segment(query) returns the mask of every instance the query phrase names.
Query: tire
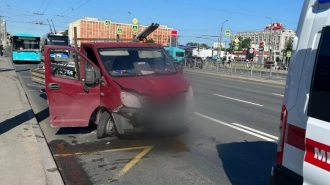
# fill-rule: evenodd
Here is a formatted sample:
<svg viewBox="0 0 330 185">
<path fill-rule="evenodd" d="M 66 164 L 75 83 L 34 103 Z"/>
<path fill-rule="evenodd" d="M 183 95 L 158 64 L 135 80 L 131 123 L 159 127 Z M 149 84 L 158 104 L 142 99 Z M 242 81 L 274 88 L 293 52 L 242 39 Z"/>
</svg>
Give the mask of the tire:
<svg viewBox="0 0 330 185">
<path fill-rule="evenodd" d="M 116 132 L 113 120 L 111 114 L 107 111 L 103 111 L 101 114 L 101 116 L 97 126 L 97 138 L 99 139 L 103 138 L 107 136 L 112 136 L 116 135 Z"/>
</svg>

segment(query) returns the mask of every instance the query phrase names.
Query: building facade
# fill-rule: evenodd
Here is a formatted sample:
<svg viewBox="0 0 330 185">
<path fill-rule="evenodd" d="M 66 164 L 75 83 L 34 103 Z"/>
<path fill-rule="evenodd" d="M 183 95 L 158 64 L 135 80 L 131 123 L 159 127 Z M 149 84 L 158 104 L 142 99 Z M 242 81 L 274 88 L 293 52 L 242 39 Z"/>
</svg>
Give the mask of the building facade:
<svg viewBox="0 0 330 185">
<path fill-rule="evenodd" d="M 0 18 L 0 41 L 2 45 L 6 46 L 10 43 L 7 42 L 9 41 L 8 39 L 6 25 L 6 21 Z"/>
<path fill-rule="evenodd" d="M 77 38 L 98 38 L 117 39 L 117 28 L 121 28 L 123 33 L 119 35 L 121 39 L 132 39 L 133 35 L 137 35 L 140 32 L 149 27 L 144 25 L 139 25 L 137 32 L 133 32 L 132 28 L 132 24 L 112 22 L 109 26 L 105 25 L 105 21 L 101 21 L 97 18 L 85 17 L 85 18 L 77 20 L 69 24 L 69 35 L 73 43 L 74 33 L 74 27 L 77 27 Z M 160 25 L 159 28 L 149 35 L 147 39 L 153 39 L 157 43 L 164 44 L 168 44 L 172 29 L 164 25 Z M 83 41 L 78 41 L 79 46 L 81 42 L 89 42 L 85 40 L 81 40 Z"/>
<path fill-rule="evenodd" d="M 259 48 L 259 44 L 263 41 L 265 43 L 264 50 L 269 52 L 271 48 L 272 50 L 272 58 L 275 59 L 278 57 L 280 58 L 282 53 L 282 50 L 285 49 L 285 46 L 289 39 L 295 37 L 295 33 L 294 30 L 289 30 L 285 29 L 281 23 L 273 23 L 272 26 L 272 30 L 270 29 L 271 27 L 270 23 L 265 29 L 260 31 L 240 32 L 233 34 L 232 35 L 232 40 L 236 40 L 235 39 L 240 37 L 243 39 L 250 38 L 251 40 L 251 47 L 256 49 Z M 270 43 L 272 43 L 272 46 L 270 46 Z"/>
<path fill-rule="evenodd" d="M 220 48 L 220 42 L 214 42 L 213 44 L 213 48 Z M 221 44 L 221 48 L 225 48 L 225 44 L 223 41 Z"/>
</svg>

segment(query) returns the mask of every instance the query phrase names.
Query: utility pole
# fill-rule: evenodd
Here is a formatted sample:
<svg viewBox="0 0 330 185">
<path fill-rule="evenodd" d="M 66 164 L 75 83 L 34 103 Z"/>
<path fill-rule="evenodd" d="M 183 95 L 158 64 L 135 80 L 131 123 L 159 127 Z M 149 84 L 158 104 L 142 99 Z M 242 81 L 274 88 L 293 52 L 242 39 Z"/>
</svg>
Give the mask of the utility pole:
<svg viewBox="0 0 330 185">
<path fill-rule="evenodd" d="M 220 41 L 219 45 L 220 51 L 218 55 L 219 55 L 219 59 L 221 57 L 222 43 L 222 34 L 223 28 L 223 24 L 229 20 L 227 20 L 223 22 L 220 30 Z"/>
<path fill-rule="evenodd" d="M 2 21 L 2 17 L 0 14 L 0 37 L 1 41 L 0 39 L 1 45 L 3 41 L 3 28 Z"/>
<path fill-rule="evenodd" d="M 221 57 L 222 44 L 221 41 L 222 43 L 222 38 L 223 24 L 229 20 L 227 20 L 223 22 L 220 30 L 220 33 L 219 46 L 218 58 L 220 59 Z M 219 70 L 219 63 L 217 60 L 217 73 Z"/>
<path fill-rule="evenodd" d="M 269 46 L 269 50 L 268 48 L 269 52 L 269 57 L 271 61 L 272 59 L 272 55 L 273 51 L 272 44 L 272 32 L 273 22 L 271 18 L 269 17 L 265 17 L 271 20 L 270 31 L 270 35 Z"/>
</svg>

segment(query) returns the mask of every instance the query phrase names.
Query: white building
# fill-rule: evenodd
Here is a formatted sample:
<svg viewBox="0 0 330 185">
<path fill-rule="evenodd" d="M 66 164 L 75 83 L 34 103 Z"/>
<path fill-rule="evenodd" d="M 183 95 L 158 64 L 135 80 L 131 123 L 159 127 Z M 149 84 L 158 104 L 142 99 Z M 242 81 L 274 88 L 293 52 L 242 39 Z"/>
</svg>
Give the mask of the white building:
<svg viewBox="0 0 330 185">
<path fill-rule="evenodd" d="M 285 49 L 285 46 L 289 39 L 295 37 L 295 34 L 294 30 L 287 30 L 283 27 L 281 23 L 274 23 L 272 27 L 272 31 L 269 29 L 270 25 L 268 25 L 265 29 L 265 30 L 260 31 L 240 32 L 233 34 L 232 35 L 232 40 L 236 40 L 235 39 L 240 37 L 243 39 L 250 38 L 251 40 L 251 47 L 254 48 L 258 49 L 259 47 L 260 42 L 264 41 L 265 45 L 264 50 L 267 51 L 270 49 L 274 48 L 273 57 L 271 58 L 275 59 L 280 56 L 282 50 Z M 270 40 L 272 40 L 272 47 L 270 47 Z"/>
<path fill-rule="evenodd" d="M 220 44 L 220 42 L 214 42 L 213 47 L 214 48 L 219 48 Z M 225 48 L 225 44 L 223 41 L 221 44 L 221 48 Z"/>
<path fill-rule="evenodd" d="M 0 41 L 2 45 L 6 46 L 8 41 L 7 34 L 6 25 L 6 21 L 1 19 L 0 17 Z"/>
</svg>

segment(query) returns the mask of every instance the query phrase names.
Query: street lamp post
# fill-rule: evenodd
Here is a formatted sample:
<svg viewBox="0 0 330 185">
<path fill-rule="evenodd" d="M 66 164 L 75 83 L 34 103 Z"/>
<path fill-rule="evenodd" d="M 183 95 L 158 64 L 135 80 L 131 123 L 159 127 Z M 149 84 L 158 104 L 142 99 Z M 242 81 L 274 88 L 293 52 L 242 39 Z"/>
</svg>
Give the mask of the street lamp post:
<svg viewBox="0 0 330 185">
<path fill-rule="evenodd" d="M 270 28 L 270 33 L 269 48 L 269 57 L 271 61 L 272 59 L 272 54 L 273 52 L 271 48 L 272 48 L 272 30 L 273 24 L 272 26 L 273 22 L 272 19 L 269 17 L 265 17 L 269 19 L 270 19 L 271 23 Z"/>
<path fill-rule="evenodd" d="M 219 47 L 219 49 L 218 56 L 220 60 L 221 55 L 222 45 L 221 47 L 222 37 L 223 26 L 225 22 L 228 22 L 228 20 L 225 20 L 222 24 L 220 31 Z M 219 63 L 217 60 L 217 73 L 219 69 Z"/>
</svg>

